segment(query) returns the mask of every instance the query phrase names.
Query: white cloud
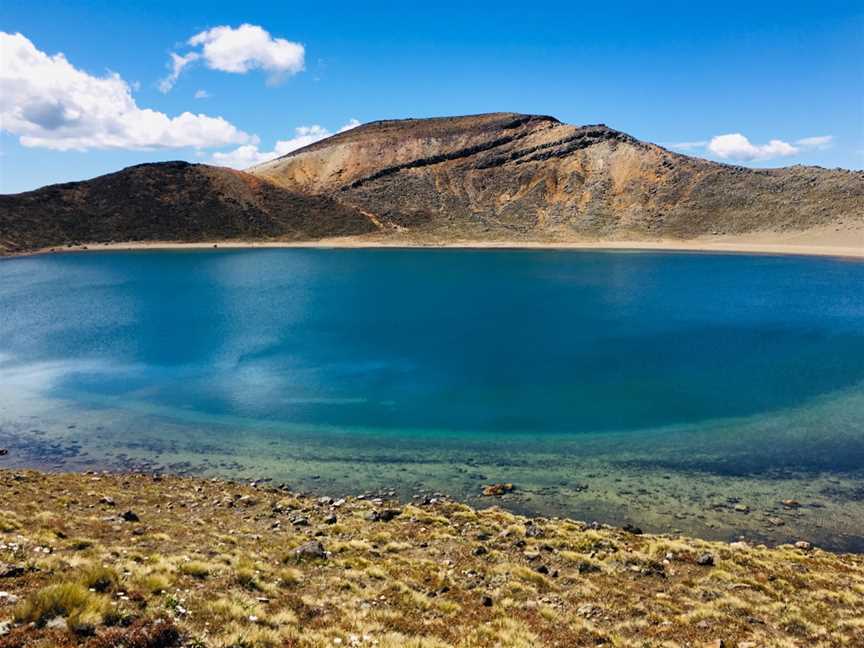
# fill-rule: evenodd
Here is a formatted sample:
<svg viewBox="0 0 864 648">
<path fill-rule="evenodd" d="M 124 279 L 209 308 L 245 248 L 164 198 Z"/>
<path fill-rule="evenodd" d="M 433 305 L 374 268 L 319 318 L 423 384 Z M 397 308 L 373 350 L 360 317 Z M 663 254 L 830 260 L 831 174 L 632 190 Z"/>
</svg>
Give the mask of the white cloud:
<svg viewBox="0 0 864 648">
<path fill-rule="evenodd" d="M 196 99 L 207 99 L 211 97 L 210 93 L 205 90 L 201 89 L 200 89 L 195 92 L 194 97 Z"/>
<path fill-rule="evenodd" d="M 710 152 L 723 159 L 730 159 L 748 161 L 763 160 L 772 158 L 797 154 L 799 150 L 794 146 L 782 140 L 774 139 L 763 145 L 753 145 L 748 138 L 739 133 L 717 135 L 711 139 L 707 147 Z"/>
<path fill-rule="evenodd" d="M 171 71 L 168 76 L 160 81 L 158 87 L 161 92 L 166 93 L 172 89 L 184 68 L 201 57 L 195 51 L 182 56 L 172 52 L 170 65 Z"/>
<path fill-rule="evenodd" d="M 277 84 L 286 76 L 295 74 L 303 70 L 305 65 L 305 49 L 302 44 L 279 38 L 274 38 L 259 25 L 243 24 L 236 28 L 228 26 L 218 26 L 196 34 L 187 41 L 188 45 L 201 48 L 185 55 L 171 54 L 171 74 L 160 82 L 160 89 L 166 92 L 171 89 L 184 68 L 193 61 L 202 60 L 208 68 L 230 73 L 244 74 L 254 69 L 262 69 L 269 73 L 268 84 Z"/>
<path fill-rule="evenodd" d="M 796 141 L 795 144 L 803 148 L 815 148 L 821 150 L 829 148 L 832 145 L 834 137 L 830 135 L 818 136 L 803 138 Z"/>
<path fill-rule="evenodd" d="M 740 133 L 731 133 L 712 137 L 710 141 L 697 141 L 668 144 L 669 148 L 681 150 L 703 150 L 720 158 L 741 161 L 760 161 L 780 157 L 793 156 L 807 150 L 817 149 L 822 150 L 830 147 L 833 141 L 833 136 L 828 135 L 803 138 L 791 143 L 778 139 L 772 139 L 766 144 L 758 145 L 751 143 L 747 137 Z"/>
<path fill-rule="evenodd" d="M 39 50 L 24 35 L 0 32 L 0 130 L 17 135 L 22 146 L 49 148 L 59 150 L 102 148 L 144 149 L 153 148 L 215 147 L 249 142 L 255 139 L 222 118 L 186 112 L 174 118 L 157 111 L 138 107 L 132 95 L 130 85 L 117 74 L 109 72 L 104 77 L 96 77 L 76 68 L 60 53 L 50 56 Z"/>
<path fill-rule="evenodd" d="M 284 155 L 335 134 L 320 125 L 311 126 L 302 126 L 295 128 L 295 136 L 291 139 L 277 141 L 272 151 L 260 151 L 258 146 L 254 144 L 247 144 L 227 152 L 217 152 L 212 155 L 212 162 L 217 165 L 243 169 L 265 162 Z M 336 132 L 341 133 L 361 125 L 357 119 L 352 119 Z"/>
<path fill-rule="evenodd" d="M 708 141 L 699 141 L 683 142 L 666 144 L 667 147 L 675 149 L 684 150 L 701 149 L 708 145 Z"/>
</svg>

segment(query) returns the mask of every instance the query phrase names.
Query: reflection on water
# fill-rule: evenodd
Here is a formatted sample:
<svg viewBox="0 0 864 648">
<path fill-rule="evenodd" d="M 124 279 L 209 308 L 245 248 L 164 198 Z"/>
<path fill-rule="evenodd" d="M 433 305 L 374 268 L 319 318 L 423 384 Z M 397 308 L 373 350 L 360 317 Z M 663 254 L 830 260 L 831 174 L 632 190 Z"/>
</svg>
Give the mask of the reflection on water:
<svg viewBox="0 0 864 648">
<path fill-rule="evenodd" d="M 864 265 L 819 259 L 639 253 L 258 250 L 209 252 L 113 253 L 19 259 L 0 264 L 0 445 L 14 450 L 2 463 L 73 469 L 99 467 L 158 469 L 284 481 L 298 488 L 335 493 L 393 489 L 405 497 L 440 490 L 479 504 L 482 483 L 512 480 L 518 491 L 502 503 L 518 511 L 592 519 L 723 538 L 746 537 L 774 542 L 806 537 L 831 547 L 864 551 Z M 799 509 L 782 507 L 784 498 L 801 501 Z"/>
</svg>

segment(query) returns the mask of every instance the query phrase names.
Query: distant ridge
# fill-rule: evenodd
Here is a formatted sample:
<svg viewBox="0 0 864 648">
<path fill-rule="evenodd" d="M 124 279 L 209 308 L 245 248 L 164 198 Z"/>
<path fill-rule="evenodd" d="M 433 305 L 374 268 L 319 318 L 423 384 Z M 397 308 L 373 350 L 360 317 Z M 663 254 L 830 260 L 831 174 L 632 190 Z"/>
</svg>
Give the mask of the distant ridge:
<svg viewBox="0 0 864 648">
<path fill-rule="evenodd" d="M 213 166 L 176 162 L 140 165 L 88 181 L 55 185 L 27 193 L 0 196 L 0 253 L 13 253 L 55 246 L 114 241 L 306 241 L 345 236 L 413 242 L 484 241 L 492 240 L 531 241 L 690 239 L 715 234 L 802 232 L 832 226 L 864 225 L 864 172 L 798 166 L 778 169 L 749 169 L 681 155 L 603 125 L 567 126 L 551 116 L 493 113 L 473 116 L 373 121 L 241 172 Z"/>
<path fill-rule="evenodd" d="M 0 196 L 0 252 L 13 253 L 48 247 L 114 241 L 218 241 L 228 239 L 263 240 L 277 238 L 283 240 L 307 240 L 325 237 L 363 234 L 378 230 L 368 218 L 355 209 L 324 196 L 309 196 L 284 189 L 246 173 L 225 168 L 182 162 L 166 162 L 135 166 L 87 181 L 54 185 L 25 193 Z"/>
</svg>

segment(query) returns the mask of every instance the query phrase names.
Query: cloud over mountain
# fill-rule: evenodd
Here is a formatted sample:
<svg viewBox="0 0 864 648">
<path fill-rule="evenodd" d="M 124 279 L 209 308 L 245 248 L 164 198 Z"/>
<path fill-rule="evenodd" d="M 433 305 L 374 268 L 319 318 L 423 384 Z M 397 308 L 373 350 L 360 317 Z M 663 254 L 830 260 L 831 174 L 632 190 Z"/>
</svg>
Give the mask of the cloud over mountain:
<svg viewBox="0 0 864 648">
<path fill-rule="evenodd" d="M 287 154 L 293 151 L 333 135 L 331 131 L 319 125 L 297 127 L 293 138 L 277 141 L 272 151 L 260 151 L 257 144 L 247 144 L 227 152 L 215 152 L 212 157 L 212 163 L 221 166 L 226 166 L 238 169 L 244 169 Z M 352 119 L 337 131 L 341 133 L 360 125 L 359 120 Z"/>
<path fill-rule="evenodd" d="M 160 90 L 167 93 L 176 82 L 184 68 L 194 61 L 202 60 L 208 68 L 229 73 L 244 74 L 254 69 L 261 69 L 269 73 L 268 84 L 276 84 L 286 77 L 302 71 L 305 66 L 305 49 L 303 45 L 280 38 L 274 38 L 259 25 L 243 24 L 238 27 L 218 26 L 201 32 L 188 39 L 187 44 L 196 49 L 183 55 L 171 53 L 170 74 L 160 82 Z"/>
<path fill-rule="evenodd" d="M 725 160 L 748 162 L 761 161 L 782 157 L 794 156 L 808 150 L 818 149 L 823 150 L 830 147 L 834 139 L 831 135 L 808 137 L 797 140 L 793 143 L 778 139 L 772 139 L 766 144 L 753 144 L 747 137 L 740 133 L 731 133 L 714 136 L 709 140 L 682 142 L 666 145 L 670 148 L 687 151 L 702 150 L 707 154 L 712 154 L 718 158 Z"/>
<path fill-rule="evenodd" d="M 97 77 L 75 67 L 60 53 L 49 55 L 41 51 L 24 35 L 0 32 L 0 129 L 18 136 L 23 146 L 61 150 L 214 147 L 255 141 L 253 137 L 237 128 L 224 118 L 186 112 L 174 117 L 158 111 L 139 107 L 133 97 L 131 86 L 116 73 L 108 72 L 105 76 Z"/>
</svg>

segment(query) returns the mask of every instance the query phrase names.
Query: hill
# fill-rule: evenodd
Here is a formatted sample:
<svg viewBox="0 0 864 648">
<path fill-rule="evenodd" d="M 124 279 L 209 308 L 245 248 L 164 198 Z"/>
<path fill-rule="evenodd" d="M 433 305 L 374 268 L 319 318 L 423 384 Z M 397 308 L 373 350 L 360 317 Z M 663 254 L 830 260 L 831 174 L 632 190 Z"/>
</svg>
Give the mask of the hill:
<svg viewBox="0 0 864 648">
<path fill-rule="evenodd" d="M 730 234 L 761 231 L 801 231 L 847 220 L 864 221 L 864 173 L 808 167 L 757 170 L 680 155 L 602 125 L 570 126 L 551 117 L 503 113 L 464 117 L 374 122 L 351 130 L 250 169 L 250 173 L 290 190 L 325 194 L 372 213 L 384 228 L 450 236 L 532 238 L 537 236 L 618 238 L 627 236 L 689 238 L 709 234 Z"/>
<path fill-rule="evenodd" d="M 88 181 L 59 184 L 24 193 L 0 196 L 0 253 L 25 251 L 52 246 L 117 241 L 218 241 L 228 239 L 258 240 L 263 239 L 306 240 L 332 236 L 364 234 L 376 229 L 369 219 L 354 209 L 327 197 L 306 195 L 286 190 L 249 174 L 224 168 L 183 162 L 168 162 L 135 166 Z"/>
<path fill-rule="evenodd" d="M 519 243 L 686 240 L 709 236 L 760 235 L 764 244 L 801 233 L 839 229 L 843 246 L 864 245 L 864 172 L 798 166 L 778 169 L 748 169 L 680 155 L 603 125 L 571 126 L 547 116 L 498 113 L 475 116 L 381 121 L 359 126 L 243 172 L 181 161 L 140 165 L 87 181 L 55 185 L 22 194 L 0 196 L 0 254 L 101 242 L 313 241 L 343 237 L 359 242 L 413 244 L 482 243 L 492 241 Z"/>
</svg>

